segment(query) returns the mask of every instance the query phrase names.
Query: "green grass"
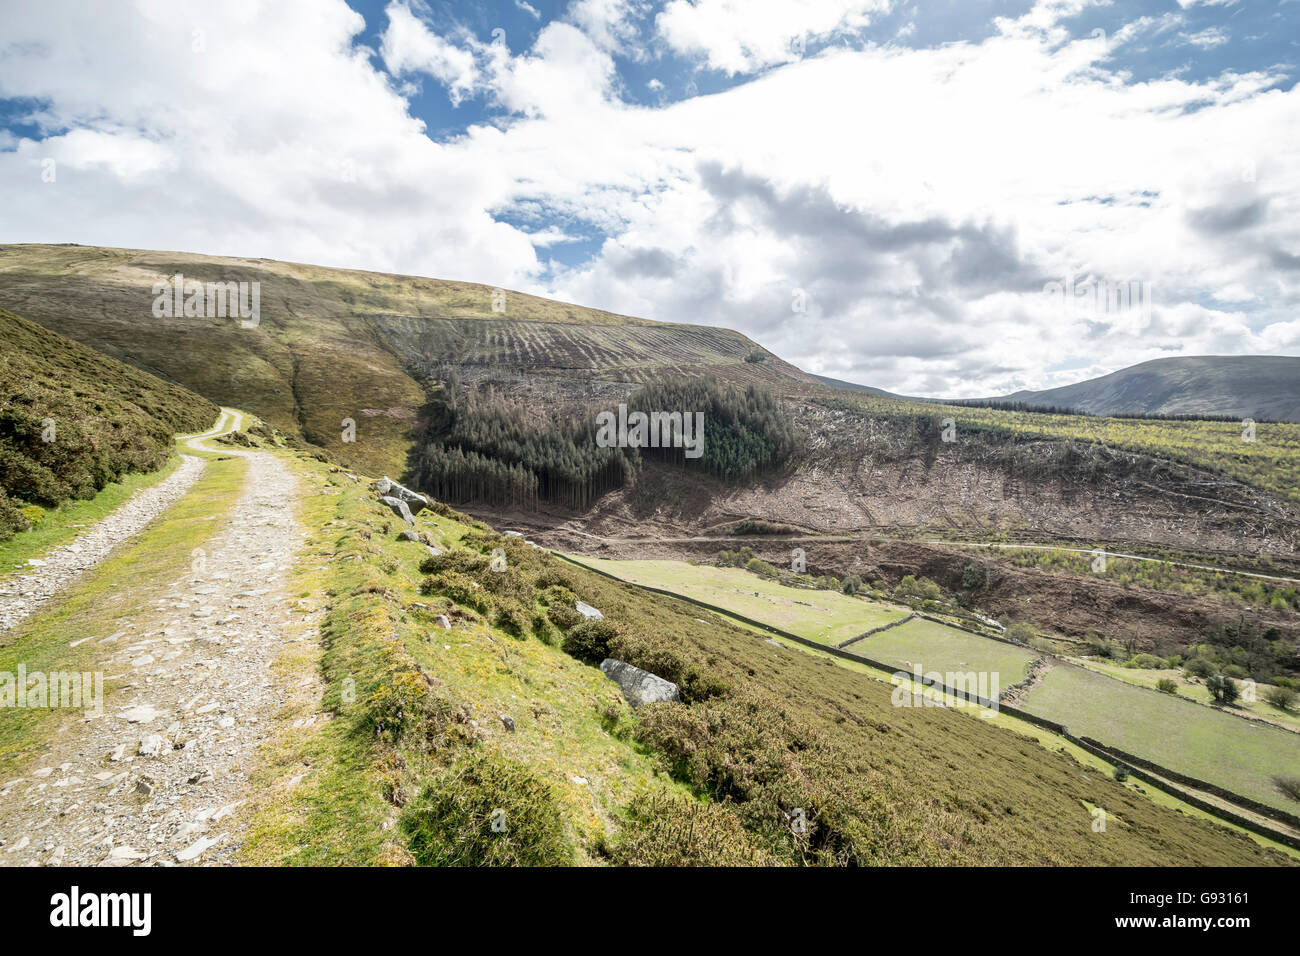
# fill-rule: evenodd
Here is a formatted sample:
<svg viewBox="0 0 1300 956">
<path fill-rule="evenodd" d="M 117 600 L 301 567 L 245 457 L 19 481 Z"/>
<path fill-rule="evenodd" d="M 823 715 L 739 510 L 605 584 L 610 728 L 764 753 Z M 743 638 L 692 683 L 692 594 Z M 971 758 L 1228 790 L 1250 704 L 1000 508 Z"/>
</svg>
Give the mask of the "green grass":
<svg viewBox="0 0 1300 956">
<path fill-rule="evenodd" d="M 999 686 L 1003 689 L 1025 678 L 1028 664 L 1038 656 L 1011 645 L 924 620 L 918 619 L 872 636 L 849 647 L 850 651 L 910 671 L 917 666 L 924 672 L 978 672 L 997 673 Z"/>
<path fill-rule="evenodd" d="M 98 662 L 98 640 L 142 623 L 141 613 L 154 599 L 171 593 L 177 574 L 191 562 L 191 551 L 223 529 L 222 516 L 232 507 L 239 494 L 246 465 L 242 458 L 210 461 L 203 474 L 184 497 L 85 576 L 70 590 L 67 599 L 29 618 L 18 627 L 0 637 L 0 671 L 13 673 L 20 662 L 31 671 L 94 671 Z M 44 710 L 0 708 L 0 777 L 12 777 L 46 751 L 46 741 L 68 720 L 80 719 L 80 711 Z M 111 708 L 119 683 L 105 681 L 105 706 Z M 69 644 L 82 641 L 75 649 Z"/>
<path fill-rule="evenodd" d="M 837 644 L 869 630 L 905 618 L 909 612 L 905 609 L 848 596 L 835 591 L 794 588 L 766 579 L 743 569 L 686 564 L 678 561 L 643 560 L 629 561 L 581 557 L 581 562 L 630 582 L 663 588 L 734 612 L 820 643 Z"/>
<path fill-rule="evenodd" d="M 1022 709 L 1066 725 L 1075 736 L 1088 736 L 1177 771 L 1294 813 L 1298 807 L 1275 790 L 1270 781 L 1273 775 L 1293 775 L 1300 764 L 1300 734 L 1247 721 L 1233 715 L 1129 684 L 1083 668 L 1064 665 L 1055 667 L 1029 692 Z"/>
<path fill-rule="evenodd" d="M 1184 677 L 1183 668 L 1169 669 L 1152 669 L 1130 668 L 1104 660 L 1072 658 L 1073 663 L 1133 685 L 1154 689 L 1161 678 L 1176 681 L 1179 697 L 1208 705 L 1212 698 L 1202 680 L 1190 680 Z M 1256 701 L 1251 702 L 1240 698 L 1228 712 L 1233 713 L 1239 712 L 1276 723 L 1300 731 L 1300 714 L 1295 711 L 1283 711 L 1265 701 L 1265 694 L 1273 685 L 1258 683 L 1255 690 Z"/>
</svg>

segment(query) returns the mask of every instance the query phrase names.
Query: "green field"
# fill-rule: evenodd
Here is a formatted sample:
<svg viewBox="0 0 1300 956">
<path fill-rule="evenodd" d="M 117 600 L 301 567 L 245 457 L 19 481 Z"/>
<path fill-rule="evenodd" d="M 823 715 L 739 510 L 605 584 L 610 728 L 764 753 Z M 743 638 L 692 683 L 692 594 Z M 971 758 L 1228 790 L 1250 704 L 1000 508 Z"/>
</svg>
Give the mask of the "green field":
<svg viewBox="0 0 1300 956">
<path fill-rule="evenodd" d="M 1074 663 L 1133 685 L 1155 689 L 1158 681 L 1162 679 L 1172 679 L 1178 686 L 1178 695 L 1192 701 L 1208 704 L 1211 698 L 1203 680 L 1185 678 L 1183 669 L 1156 669 L 1130 668 L 1108 661 L 1090 659 L 1070 658 Z M 1276 685 L 1257 683 L 1255 690 L 1255 701 L 1247 701 L 1241 698 L 1233 705 L 1233 711 L 1282 725 L 1300 731 L 1300 714 L 1295 711 L 1285 711 L 1265 701 L 1265 694 Z"/>
<path fill-rule="evenodd" d="M 1270 805 L 1294 812 L 1299 808 L 1276 791 L 1270 780 L 1275 775 L 1295 775 L 1300 765 L 1300 734 L 1252 722 L 1226 713 L 1126 683 L 1089 670 L 1067 665 L 1054 667 L 1028 695 L 1023 710 L 1065 724 L 1075 736 L 1087 736 L 1151 760 L 1170 769 L 1204 780 Z"/>
<path fill-rule="evenodd" d="M 897 607 L 870 602 L 833 591 L 793 588 L 766 579 L 742 569 L 695 565 L 669 560 L 611 560 L 580 557 L 583 563 L 633 583 L 666 589 L 725 609 L 820 643 L 837 644 L 869 630 L 904 618 L 909 611 Z"/>
<path fill-rule="evenodd" d="M 944 626 L 930 621 L 918 619 L 872 636 L 849 647 L 849 651 L 910 671 L 917 666 L 924 672 L 976 671 L 999 674 L 999 685 L 1002 689 L 1023 679 L 1028 665 L 1037 655 L 1014 646 Z"/>
</svg>

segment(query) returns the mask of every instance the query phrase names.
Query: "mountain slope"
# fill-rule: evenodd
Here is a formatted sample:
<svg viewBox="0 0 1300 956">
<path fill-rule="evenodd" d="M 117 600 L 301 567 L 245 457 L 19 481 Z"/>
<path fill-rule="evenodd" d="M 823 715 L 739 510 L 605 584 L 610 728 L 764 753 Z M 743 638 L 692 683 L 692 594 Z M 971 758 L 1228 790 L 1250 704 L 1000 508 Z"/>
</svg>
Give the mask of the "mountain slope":
<svg viewBox="0 0 1300 956">
<path fill-rule="evenodd" d="M 1072 385 L 1037 391 L 1022 391 L 1006 396 L 1004 400 L 1054 407 L 1071 408 L 1102 415 L 1141 414 L 1220 416 L 1300 422 L 1300 358 L 1283 356 L 1206 356 L 1157 359 Z"/>
<path fill-rule="evenodd" d="M 0 342 L 4 343 L 0 366 L 0 540 L 27 528 L 30 522 L 19 509 L 22 505 L 55 506 L 69 499 L 90 497 L 109 483 L 129 473 L 156 470 L 170 457 L 173 433 L 200 431 L 216 419 L 218 408 L 200 396 L 100 354 L 0 308 Z"/>
<path fill-rule="evenodd" d="M 426 399 L 418 377 L 452 363 L 467 380 L 487 374 L 542 382 L 544 395 L 589 394 L 604 381 L 612 394 L 626 391 L 626 383 L 650 382 L 671 374 L 710 374 L 733 381 L 808 382 L 812 379 L 736 332 L 719 328 L 656 322 L 600 311 L 475 284 L 252 259 L 64 245 L 0 245 L 0 307 L 13 309 L 57 332 L 86 343 L 128 363 L 191 388 L 215 402 L 247 408 L 281 430 L 323 446 L 344 463 L 382 473 L 402 470 L 412 422 Z M 235 318 L 155 317 L 153 285 L 177 274 L 203 283 L 258 282 L 260 293 L 260 320 L 250 329 Z M 347 432 L 345 420 L 355 422 L 355 441 Z"/>
</svg>

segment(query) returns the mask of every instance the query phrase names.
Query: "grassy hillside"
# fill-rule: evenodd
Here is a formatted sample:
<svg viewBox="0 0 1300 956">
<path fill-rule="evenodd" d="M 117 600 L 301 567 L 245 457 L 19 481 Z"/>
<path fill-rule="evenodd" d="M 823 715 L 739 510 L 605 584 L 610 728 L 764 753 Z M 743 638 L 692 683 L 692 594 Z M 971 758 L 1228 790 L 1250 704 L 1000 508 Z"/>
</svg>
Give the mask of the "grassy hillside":
<svg viewBox="0 0 1300 956">
<path fill-rule="evenodd" d="M 301 574 L 330 592 L 322 666 L 326 705 L 335 716 L 313 733 L 272 742 L 278 766 L 267 779 L 307 764 L 326 769 L 295 790 L 267 787 L 246 845 L 249 859 L 303 862 L 935 864 L 1260 864 L 1286 861 L 1225 829 L 1180 815 L 1029 739 L 947 709 L 893 707 L 890 686 L 795 651 L 774 647 L 750 631 L 701 618 L 698 609 L 574 567 L 441 507 L 416 517 L 416 531 L 447 553 L 432 559 L 423 544 L 400 538 L 403 526 L 359 479 L 307 461 L 312 545 Z M 684 701 L 629 709 L 593 664 L 608 654 L 677 681 Z M 605 622 L 588 624 L 571 609 L 577 597 L 604 611 Z M 1093 833 L 1090 805 L 1112 814 L 1107 833 Z M 497 808 L 513 823 L 501 833 L 490 828 Z M 504 572 L 491 567 L 495 549 L 507 559 Z"/>
<path fill-rule="evenodd" d="M 107 357 L 17 315 L 0 309 L 0 488 L 0 541 L 42 520 L 44 508 L 54 508 L 71 499 L 89 499 L 106 486 L 130 474 L 153 471 L 163 466 L 170 455 L 174 433 L 199 431 L 211 424 L 219 412 L 216 406 L 192 392 Z"/>
<path fill-rule="evenodd" d="M 1284 356 L 1204 356 L 1163 358 L 1149 361 L 1097 378 L 1054 389 L 1018 392 L 1005 399 L 1040 405 L 1077 409 L 1095 414 L 1188 415 L 1226 416 L 1300 422 L 1300 358 Z"/>
<path fill-rule="evenodd" d="M 709 372 L 735 381 L 784 381 L 804 374 L 730 330 L 655 322 L 595 310 L 477 284 L 251 259 L 65 245 L 0 245 L 0 304 L 128 363 L 190 387 L 212 401 L 248 409 L 281 430 L 322 446 L 341 462 L 376 473 L 398 473 L 404 468 L 411 427 L 426 399 L 418 378 L 439 365 L 454 364 L 471 380 L 483 374 L 539 382 L 543 394 L 587 395 L 603 381 L 620 395 L 628 382 L 648 381 L 666 372 Z M 228 318 L 156 318 L 152 313 L 152 286 L 177 274 L 200 282 L 260 282 L 260 321 L 254 329 Z M 355 423 L 355 435 L 345 434 L 345 418 Z"/>
</svg>

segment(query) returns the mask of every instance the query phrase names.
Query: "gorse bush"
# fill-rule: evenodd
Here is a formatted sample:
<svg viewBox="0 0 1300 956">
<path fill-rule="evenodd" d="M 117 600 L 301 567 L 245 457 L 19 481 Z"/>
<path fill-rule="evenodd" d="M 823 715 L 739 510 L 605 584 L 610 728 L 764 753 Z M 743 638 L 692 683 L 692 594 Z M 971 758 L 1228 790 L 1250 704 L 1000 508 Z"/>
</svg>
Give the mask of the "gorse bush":
<svg viewBox="0 0 1300 956">
<path fill-rule="evenodd" d="M 611 655 L 611 643 L 618 639 L 619 632 L 615 625 L 605 620 L 585 620 L 568 630 L 561 646 L 566 653 L 588 663 L 597 664 Z"/>
<path fill-rule="evenodd" d="M 491 594 L 474 579 L 467 575 L 456 571 L 444 571 L 425 578 L 420 587 L 421 593 L 428 594 L 442 594 L 454 602 L 484 612 L 490 609 L 495 603 Z"/>
<path fill-rule="evenodd" d="M 533 770 L 484 747 L 475 747 L 426 785 L 406 809 L 400 821 L 417 864 L 429 866 L 566 866 L 573 862 L 574 850 L 567 838 L 560 805 L 550 784 Z"/>
<path fill-rule="evenodd" d="M 630 806 L 626 823 L 609 853 L 610 861 L 616 865 L 669 867 L 682 866 L 745 866 L 770 865 L 776 861 L 754 843 L 734 812 L 724 806 L 657 794 L 637 798 Z"/>
<path fill-rule="evenodd" d="M 927 578 L 909 574 L 904 576 L 893 592 L 896 599 L 905 600 L 938 601 L 942 599 L 942 591 L 936 583 Z"/>
<path fill-rule="evenodd" d="M 4 340 L 4 360 L 0 364 L 0 541 L 32 526 L 36 512 L 25 511 L 28 504 L 53 508 L 70 499 L 88 499 L 109 484 L 129 474 L 158 470 L 172 454 L 174 433 L 202 431 L 215 421 L 220 409 L 194 393 L 126 365 L 0 309 L 0 340 Z"/>
<path fill-rule="evenodd" d="M 382 684 L 363 704 L 359 721 L 365 733 L 381 738 L 391 744 L 403 742 L 436 749 L 444 745 L 458 722 L 456 708 L 445 698 L 435 693 L 424 676 L 413 670 L 395 674 Z"/>
<path fill-rule="evenodd" d="M 548 608 L 546 615 L 549 620 L 564 632 L 581 624 L 585 619 L 581 613 L 577 611 L 575 607 L 565 604 L 553 604 Z"/>
<path fill-rule="evenodd" d="M 1231 705 L 1238 699 L 1240 692 L 1236 682 L 1230 677 L 1223 675 L 1216 675 L 1206 679 L 1206 686 L 1215 702 L 1226 705 Z"/>
<path fill-rule="evenodd" d="M 1279 685 L 1268 689 L 1264 696 L 1266 701 L 1272 706 L 1284 712 L 1290 712 L 1295 707 L 1297 700 L 1300 700 L 1300 694 L 1288 686 Z"/>
</svg>

